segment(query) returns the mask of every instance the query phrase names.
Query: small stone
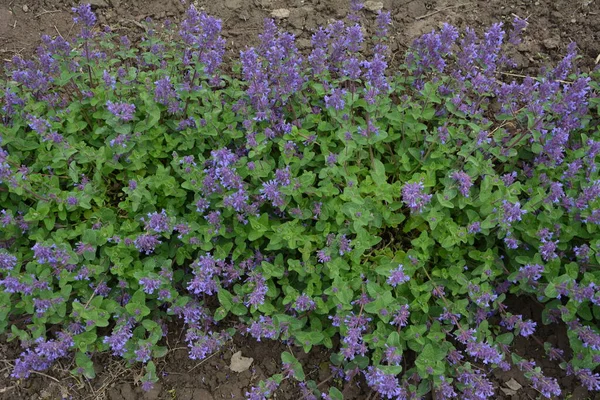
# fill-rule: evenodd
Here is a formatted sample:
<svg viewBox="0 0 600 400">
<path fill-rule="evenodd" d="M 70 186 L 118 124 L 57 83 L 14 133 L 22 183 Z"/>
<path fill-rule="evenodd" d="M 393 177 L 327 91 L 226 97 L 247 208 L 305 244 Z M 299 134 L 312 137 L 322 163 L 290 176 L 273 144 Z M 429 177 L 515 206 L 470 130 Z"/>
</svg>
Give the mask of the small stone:
<svg viewBox="0 0 600 400">
<path fill-rule="evenodd" d="M 373 1 L 368 1 L 364 2 L 364 8 L 368 10 L 368 11 L 375 12 L 379 11 L 383 9 L 383 2 Z"/>
<path fill-rule="evenodd" d="M 556 38 L 546 38 L 548 39 L 544 39 L 542 43 L 545 48 L 549 50 L 555 49 L 559 47 L 560 43 L 560 40 Z"/>
<path fill-rule="evenodd" d="M 227 8 L 233 10 L 237 10 L 241 8 L 243 4 L 243 1 L 241 0 L 226 0 L 224 3 Z"/>
<path fill-rule="evenodd" d="M 290 10 L 288 9 L 282 8 L 284 9 L 278 9 L 274 10 L 271 12 L 271 16 L 274 18 L 281 19 L 285 19 L 289 17 L 290 15 Z"/>
<path fill-rule="evenodd" d="M 27 5 L 23 5 L 22 8 L 23 12 L 27 13 L 29 11 L 29 7 Z"/>
<path fill-rule="evenodd" d="M 310 48 L 312 45 L 312 44 L 311 40 L 302 38 L 300 39 L 298 39 L 297 42 L 298 49 L 302 50 Z"/>
<path fill-rule="evenodd" d="M 255 3 L 257 3 L 257 5 L 263 8 L 271 8 L 272 4 L 272 0 L 259 0 Z"/>
<path fill-rule="evenodd" d="M 569 21 L 574 24 L 575 23 L 578 21 L 574 18 Z"/>
<path fill-rule="evenodd" d="M 515 391 L 517 391 L 521 389 L 522 387 L 522 385 L 513 378 L 512 378 L 506 382 L 505 383 L 506 386 L 511 389 Z"/>
<path fill-rule="evenodd" d="M 229 368 L 233 371 L 239 373 L 243 372 L 249 369 L 253 361 L 253 358 L 245 357 L 242 356 L 242 352 L 238 351 L 232 355 L 230 367 Z"/>
<path fill-rule="evenodd" d="M 104 0 L 86 0 L 85 3 L 89 3 L 92 7 L 102 8 L 106 8 L 109 6 L 107 2 Z"/>
</svg>

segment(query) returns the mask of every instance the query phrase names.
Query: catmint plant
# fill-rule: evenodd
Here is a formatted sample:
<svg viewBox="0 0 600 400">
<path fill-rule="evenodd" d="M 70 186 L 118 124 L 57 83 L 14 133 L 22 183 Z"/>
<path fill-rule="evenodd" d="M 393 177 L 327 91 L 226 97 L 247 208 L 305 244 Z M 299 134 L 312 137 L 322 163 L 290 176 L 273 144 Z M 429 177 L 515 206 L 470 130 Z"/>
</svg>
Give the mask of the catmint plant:
<svg viewBox="0 0 600 400">
<path fill-rule="evenodd" d="M 74 359 L 74 374 L 94 379 L 93 354 L 107 352 L 144 368 L 140 386 L 147 391 L 159 380 L 154 361 L 166 355 L 166 324 L 181 322 L 190 359 L 201 360 L 220 350 L 236 332 L 261 341 L 279 341 L 310 351 L 315 345 L 330 349 L 332 369 L 338 377 L 326 387 L 311 380 L 291 351 L 282 353 L 283 371 L 246 390 L 247 399 L 274 398 L 284 379 L 296 380 L 304 398 L 343 399 L 341 383 L 363 381 L 382 398 L 495 398 L 499 392 L 489 378 L 495 369 L 518 368 L 543 397 L 565 396 L 557 380 L 511 347 L 515 337 L 537 341 L 542 325 L 567 325 L 569 349 L 545 345 L 549 357 L 590 391 L 599 391 L 600 333 L 596 327 L 599 316 L 600 133 L 598 129 L 599 73 L 582 74 L 575 69 L 576 45 L 570 44 L 562 62 L 538 75 L 509 79 L 501 72 L 514 66 L 505 49 L 520 42 L 528 21 L 517 17 L 511 26 L 495 23 L 481 36 L 469 27 L 463 32 L 448 24 L 415 40 L 400 66 L 391 70 L 387 40 L 391 14 L 382 11 L 368 30 L 361 1 L 351 1 L 349 19 L 318 28 L 311 37 L 312 48 L 302 55 L 293 36 L 266 19 L 258 46 L 245 48 L 231 66 L 223 67 L 225 47 L 220 21 L 190 6 L 179 26 L 145 21 L 146 33 L 138 44 L 109 30 L 101 33 L 89 4 L 73 8 L 78 34 L 68 40 L 44 37 L 37 56 L 28 61 L 17 56 L 6 64 L 0 97 L 0 298 L 0 332 L 24 346 L 11 375 L 22 379 L 63 359 Z M 525 317 L 509 306 L 507 295 L 544 305 L 541 319 Z"/>
</svg>

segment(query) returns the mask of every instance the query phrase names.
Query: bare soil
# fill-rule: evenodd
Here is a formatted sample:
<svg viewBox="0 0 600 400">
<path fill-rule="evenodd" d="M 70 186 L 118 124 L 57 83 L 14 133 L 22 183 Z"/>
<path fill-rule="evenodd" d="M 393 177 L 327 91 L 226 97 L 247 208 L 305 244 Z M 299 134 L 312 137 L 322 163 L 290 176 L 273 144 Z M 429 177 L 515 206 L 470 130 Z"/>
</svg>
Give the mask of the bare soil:
<svg viewBox="0 0 600 400">
<path fill-rule="evenodd" d="M 292 351 L 301 361 L 308 378 L 322 383 L 323 388 L 334 385 L 343 390 L 347 399 L 367 399 L 371 391 L 358 381 L 348 385 L 333 379 L 327 363 L 330 352 L 320 347 L 307 354 L 300 349 L 269 341 L 257 342 L 238 335 L 219 352 L 199 363 L 189 359 L 176 326 L 168 337 L 169 354 L 157 364 L 162 382 L 152 391 L 144 394 L 139 387 L 140 369 L 104 355 L 97 357 L 98 377 L 92 381 L 78 381 L 70 375 L 68 362 L 58 364 L 50 370 L 22 381 L 10 379 L 11 364 L 21 351 L 15 343 L 0 342 L 0 400 L 27 399 L 119 400 L 156 399 L 182 400 L 245 399 L 244 393 L 261 380 L 280 372 L 282 351 Z M 513 54 L 520 67 L 516 72 L 535 73 L 542 66 L 556 62 L 563 56 L 570 41 L 576 41 L 581 57 L 578 64 L 584 72 L 593 69 L 600 54 L 600 0 L 383 0 L 384 9 L 391 11 L 393 18 L 391 47 L 398 59 L 415 38 L 447 22 L 462 28 L 471 26 L 481 33 L 494 22 L 510 23 L 515 14 L 530 21 L 523 42 Z M 257 43 L 257 35 L 261 32 L 264 18 L 270 17 L 273 10 L 289 9 L 289 17 L 279 20 L 279 25 L 297 36 L 300 50 L 309 48 L 311 34 L 318 27 L 346 16 L 349 7 L 346 0 L 199 0 L 194 3 L 211 15 L 221 18 L 230 57 L 239 54 L 239 50 Z M 34 53 L 41 34 L 70 36 L 74 27 L 69 9 L 77 2 L 62 0 L 0 0 L 0 59 L 8 61 L 15 55 L 28 56 Z M 138 22 L 149 17 L 157 21 L 180 20 L 186 8 L 179 0 L 90 0 L 101 24 L 136 38 L 142 33 Z M 590 394 L 554 363 L 545 357 L 543 347 L 530 340 L 518 339 L 512 347 L 518 354 L 535 360 L 545 373 L 558 378 L 564 393 L 564 400 L 600 399 L 600 395 Z M 511 299 L 512 309 L 538 322 L 537 339 L 563 349 L 568 357 L 568 344 L 565 326 L 543 326 L 541 322 L 541 307 L 532 299 Z M 498 372 L 493 376 L 498 400 L 536 399 L 539 395 L 519 370 L 514 369 L 508 372 Z M 228 370 L 232 353 L 241 350 L 244 357 L 252 357 L 254 361 L 250 369 L 239 374 Z M 276 393 L 276 399 L 302 399 L 300 388 L 286 382 Z M 512 378 L 523 387 L 510 395 L 504 390 Z"/>
</svg>

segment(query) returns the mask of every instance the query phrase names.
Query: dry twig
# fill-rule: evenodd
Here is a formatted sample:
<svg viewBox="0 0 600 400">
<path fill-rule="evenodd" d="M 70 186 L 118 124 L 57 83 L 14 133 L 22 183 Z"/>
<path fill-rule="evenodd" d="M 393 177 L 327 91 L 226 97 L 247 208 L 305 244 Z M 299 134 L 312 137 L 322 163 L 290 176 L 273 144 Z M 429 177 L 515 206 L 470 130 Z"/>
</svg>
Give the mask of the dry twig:
<svg viewBox="0 0 600 400">
<path fill-rule="evenodd" d="M 46 10 L 42 12 L 36 15 L 35 14 L 35 18 L 37 18 L 41 16 L 46 14 L 62 12 L 62 10 L 54 10 L 46 11 Z"/>
</svg>

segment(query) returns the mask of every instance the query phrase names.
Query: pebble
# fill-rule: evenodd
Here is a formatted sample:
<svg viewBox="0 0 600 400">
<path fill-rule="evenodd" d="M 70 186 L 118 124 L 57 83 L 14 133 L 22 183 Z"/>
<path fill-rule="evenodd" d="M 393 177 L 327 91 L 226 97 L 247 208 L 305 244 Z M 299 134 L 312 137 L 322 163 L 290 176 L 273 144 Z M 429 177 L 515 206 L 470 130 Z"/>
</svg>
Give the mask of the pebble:
<svg viewBox="0 0 600 400">
<path fill-rule="evenodd" d="M 105 8 L 106 8 L 109 6 L 107 2 L 104 0 L 86 0 L 85 3 L 89 3 L 92 7 Z"/>
<path fill-rule="evenodd" d="M 225 6 L 230 9 L 233 10 L 237 10 L 241 8 L 243 4 L 243 1 L 241 0 L 226 0 L 225 2 Z"/>
<path fill-rule="evenodd" d="M 548 49 L 554 49 L 558 48 L 560 44 L 560 40 L 556 38 L 546 38 L 548 39 L 544 39 L 542 43 L 545 48 Z"/>
<path fill-rule="evenodd" d="M 276 9 L 271 12 L 271 15 L 273 18 L 282 19 L 288 18 L 290 14 L 290 10 L 288 9 Z"/>
<path fill-rule="evenodd" d="M 569 21 L 574 24 L 575 23 L 578 21 L 574 18 Z"/>
<path fill-rule="evenodd" d="M 379 11 L 383 9 L 383 2 L 373 1 L 368 1 L 364 2 L 364 8 L 368 10 L 368 11 L 375 12 Z"/>
<path fill-rule="evenodd" d="M 311 40 L 302 38 L 300 39 L 298 39 L 297 42 L 298 49 L 302 50 L 310 48 L 312 45 L 312 44 Z"/>
<path fill-rule="evenodd" d="M 22 8 L 23 12 L 27 13 L 29 11 L 29 7 L 27 5 L 23 5 Z"/>
</svg>

